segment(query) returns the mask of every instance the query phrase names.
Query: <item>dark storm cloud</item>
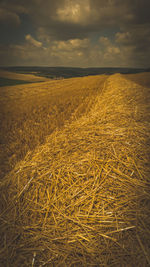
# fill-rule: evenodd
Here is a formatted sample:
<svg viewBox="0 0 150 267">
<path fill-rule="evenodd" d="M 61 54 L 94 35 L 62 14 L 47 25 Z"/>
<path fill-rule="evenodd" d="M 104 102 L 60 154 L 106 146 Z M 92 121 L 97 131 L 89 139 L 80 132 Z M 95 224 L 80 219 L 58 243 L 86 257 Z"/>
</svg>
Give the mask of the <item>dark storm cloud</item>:
<svg viewBox="0 0 150 267">
<path fill-rule="evenodd" d="M 132 26 L 130 29 L 126 29 L 126 31 L 122 32 L 118 32 L 116 35 L 116 42 L 119 44 L 126 46 L 128 46 L 136 44 L 136 46 L 142 48 L 140 49 L 149 48 L 150 42 L 150 27 L 146 25 L 134 25 L 136 26 Z"/>
<path fill-rule="evenodd" d="M 6 26 L 6 24 L 14 26 L 20 24 L 20 19 L 18 15 L 14 12 L 10 11 L 9 10 L 4 8 L 0 8 L 0 23 L 4 25 L 5 24 Z"/>
<path fill-rule="evenodd" d="M 16 39 L 16 45 L 10 46 L 12 50 L 12 54 L 16 56 L 18 51 L 19 58 L 24 61 L 25 55 L 29 55 L 32 62 L 32 55 L 36 59 L 37 48 L 42 60 L 48 57 L 53 59 L 55 64 L 55 58 L 59 63 L 59 57 L 65 64 L 67 56 L 71 60 L 70 50 L 73 49 L 76 57 L 80 55 L 79 62 L 84 61 L 88 54 L 91 59 L 92 65 L 98 59 L 104 64 L 118 64 L 122 61 L 125 65 L 144 64 L 144 59 L 150 58 L 150 18 L 149 14 L 150 6 L 150 1 L 148 0 L 81 0 L 1 0 L 0 5 L 0 23 L 9 25 L 11 31 L 12 25 L 20 25 L 20 30 L 24 36 L 24 43 L 19 47 Z M 79 40 L 83 40 L 83 44 L 88 38 L 87 47 L 80 51 L 75 44 L 80 43 Z M 24 23 L 24 17 L 31 22 L 31 26 L 26 33 L 22 27 Z M 92 36 L 98 36 L 96 38 L 102 37 L 101 42 L 94 44 L 94 40 Z M 111 31 L 116 33 L 112 38 Z M 32 50 L 32 54 L 28 51 Z M 75 39 L 75 42 L 70 41 Z M 57 47 L 57 56 L 56 54 Z"/>
<path fill-rule="evenodd" d="M 142 0 L 138 0 L 136 1 L 131 1 L 131 3 L 130 3 L 133 14 L 135 14 L 135 23 L 139 24 L 150 23 L 150 18 L 149 14 L 150 6 L 150 2 L 149 0 L 145 0 L 141 1 Z"/>
<path fill-rule="evenodd" d="M 72 38 L 79 38 L 87 36 L 92 32 L 97 32 L 104 28 L 118 26 L 123 27 L 127 27 L 131 24 L 141 24 L 150 22 L 149 10 L 150 10 L 150 0 L 132 0 L 134 1 L 126 0 L 84 0 L 84 4 L 82 0 L 43 0 L 3 0 L 0 5 L 2 7 L 6 8 L 10 12 L 15 12 L 19 15 L 21 13 L 27 13 L 31 18 L 36 27 L 43 27 L 47 30 L 47 34 L 51 34 L 54 38 L 66 40 Z"/>
</svg>

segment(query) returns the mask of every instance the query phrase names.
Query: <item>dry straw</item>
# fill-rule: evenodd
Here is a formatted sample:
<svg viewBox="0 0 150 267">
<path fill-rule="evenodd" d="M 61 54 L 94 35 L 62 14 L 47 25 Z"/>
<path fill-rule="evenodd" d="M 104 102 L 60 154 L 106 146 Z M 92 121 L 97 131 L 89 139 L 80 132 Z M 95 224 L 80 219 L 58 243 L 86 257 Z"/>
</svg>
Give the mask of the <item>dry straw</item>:
<svg viewBox="0 0 150 267">
<path fill-rule="evenodd" d="M 103 92 L 98 95 L 92 108 L 83 116 L 76 120 L 75 115 L 72 124 L 67 124 L 60 130 L 54 131 L 47 139 L 45 144 L 39 147 L 33 152 L 27 154 L 24 160 L 18 163 L 11 173 L 5 177 L 5 181 L 1 183 L 1 213 L 0 217 L 1 229 L 1 241 L 0 260 L 1 266 L 107 266 L 150 266 L 149 247 L 150 243 L 149 212 L 150 195 L 149 191 L 149 164 L 148 160 L 149 148 L 150 111 L 149 106 L 149 88 L 143 87 L 118 74 L 107 78 L 103 88 Z"/>
</svg>

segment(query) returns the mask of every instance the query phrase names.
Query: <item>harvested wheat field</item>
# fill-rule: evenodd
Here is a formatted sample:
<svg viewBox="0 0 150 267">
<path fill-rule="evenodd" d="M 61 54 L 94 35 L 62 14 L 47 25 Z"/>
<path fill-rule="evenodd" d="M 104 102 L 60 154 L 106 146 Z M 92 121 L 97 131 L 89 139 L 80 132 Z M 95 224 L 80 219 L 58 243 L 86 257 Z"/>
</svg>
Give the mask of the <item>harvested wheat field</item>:
<svg viewBox="0 0 150 267">
<path fill-rule="evenodd" d="M 134 80 L 119 74 L 109 76 L 99 76 L 42 83 L 43 91 L 38 89 L 40 99 L 36 93 L 36 85 L 27 85 L 16 87 L 20 93 L 28 95 L 28 103 L 31 108 L 21 113 L 19 122 L 15 127 L 17 134 L 21 130 L 24 135 L 25 141 L 13 146 L 17 139 L 13 139 L 7 134 L 8 142 L 15 150 L 16 159 L 11 166 L 5 166 L 3 172 L 5 176 L 1 179 L 0 210 L 0 227 L 1 231 L 0 238 L 0 266 L 71 266 L 137 266 L 141 267 L 150 266 L 150 216 L 149 209 L 150 201 L 149 180 L 150 166 L 149 162 L 150 148 L 150 87 L 139 84 Z M 32 139 L 36 138 L 40 132 L 44 135 L 43 139 L 32 143 L 28 135 L 32 135 Z M 17 94 L 16 100 L 22 101 L 23 110 L 25 110 L 24 97 Z M 12 108 L 13 120 L 16 121 L 16 109 Z M 22 158 L 18 151 L 22 146 L 24 150 Z M 39 123 L 38 130 L 34 130 L 34 123 Z M 9 123 L 3 128 L 7 133 L 9 127 Z M 36 105 L 40 108 L 38 113 L 34 112 Z M 53 89 L 55 83 L 57 102 Z M 23 144 L 29 142 L 26 151 Z M 52 106 L 55 101 L 55 109 L 52 113 Z M 59 110 L 58 102 L 63 110 Z M 19 134 L 17 140 L 22 140 Z M 8 93 L 11 88 L 7 88 Z"/>
<path fill-rule="evenodd" d="M 24 157 L 29 150 L 32 151 L 37 146 L 45 142 L 45 138 L 53 132 L 57 128 L 62 128 L 66 121 L 70 121 L 79 118 L 84 113 L 89 110 L 95 101 L 96 96 L 100 93 L 103 87 L 103 84 L 106 79 L 105 74 L 98 77 L 91 77 L 67 79 L 59 81 L 55 80 L 41 83 L 27 84 L 29 85 L 5 86 L 0 88 L 0 123 L 1 127 L 0 136 L 0 177 L 4 177 L 6 173 L 10 171 L 14 167 L 17 162 L 24 158 Z"/>
<path fill-rule="evenodd" d="M 0 70 L 0 77 L 3 78 L 11 79 L 20 80 L 32 82 L 46 81 L 50 80 L 48 79 L 43 77 L 39 77 L 33 74 L 24 74 L 12 72 L 4 70 Z"/>
</svg>

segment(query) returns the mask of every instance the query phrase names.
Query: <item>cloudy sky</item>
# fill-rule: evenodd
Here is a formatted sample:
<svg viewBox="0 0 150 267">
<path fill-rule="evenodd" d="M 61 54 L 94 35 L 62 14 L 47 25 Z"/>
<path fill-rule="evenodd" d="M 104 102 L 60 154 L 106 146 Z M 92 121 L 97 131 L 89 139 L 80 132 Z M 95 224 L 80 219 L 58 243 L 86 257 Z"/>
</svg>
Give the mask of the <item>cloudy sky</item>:
<svg viewBox="0 0 150 267">
<path fill-rule="evenodd" d="M 56 66 L 91 67 L 150 67 L 150 0 L 0 0 L 0 66 L 22 65 L 23 66 Z"/>
</svg>

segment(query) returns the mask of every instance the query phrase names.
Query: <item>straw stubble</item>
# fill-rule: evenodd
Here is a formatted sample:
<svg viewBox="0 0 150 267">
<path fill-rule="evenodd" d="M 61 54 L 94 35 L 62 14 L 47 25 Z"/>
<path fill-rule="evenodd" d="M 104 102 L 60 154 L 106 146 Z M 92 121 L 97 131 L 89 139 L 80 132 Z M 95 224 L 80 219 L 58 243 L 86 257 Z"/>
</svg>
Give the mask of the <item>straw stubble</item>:
<svg viewBox="0 0 150 267">
<path fill-rule="evenodd" d="M 70 123 L 66 123 L 64 127 L 56 130 L 48 137 L 43 145 L 37 147 L 34 152 L 28 153 L 23 161 L 18 162 L 16 166 L 6 177 L 6 181 L 2 187 L 1 199 L 3 202 L 0 220 L 1 224 L 1 263 L 10 266 L 130 266 L 149 266 L 150 261 L 149 250 L 149 202 L 150 198 L 149 191 L 149 166 L 148 162 L 149 148 L 148 140 L 150 123 L 147 104 L 144 99 L 145 94 L 149 97 L 149 89 L 126 79 L 126 78 L 119 74 L 108 77 L 103 86 L 103 90 L 97 95 L 91 108 L 84 114 Z"/>
</svg>

